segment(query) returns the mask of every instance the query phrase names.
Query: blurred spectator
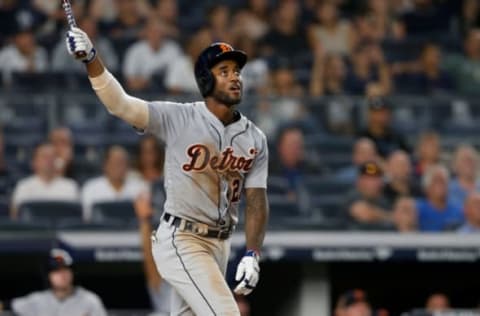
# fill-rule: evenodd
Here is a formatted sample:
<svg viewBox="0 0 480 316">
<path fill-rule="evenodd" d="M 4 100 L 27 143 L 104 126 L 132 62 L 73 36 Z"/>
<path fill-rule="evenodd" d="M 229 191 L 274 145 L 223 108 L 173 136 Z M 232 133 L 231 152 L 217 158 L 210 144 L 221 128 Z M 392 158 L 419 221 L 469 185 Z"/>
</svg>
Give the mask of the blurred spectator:
<svg viewBox="0 0 480 316">
<path fill-rule="evenodd" d="M 268 32 L 270 27 L 269 23 L 270 13 L 269 0 L 248 0 L 246 5 L 236 13 L 233 19 L 234 21 L 233 33 L 241 39 L 242 38 L 248 37 L 256 41 L 261 39 Z"/>
<path fill-rule="evenodd" d="M 385 197 L 392 203 L 400 197 L 408 197 L 406 196 L 418 197 L 422 195 L 421 190 L 417 182 L 414 181 L 411 161 L 407 153 L 401 150 L 398 150 L 391 153 L 388 157 L 386 163 L 386 182 L 384 192 Z"/>
<path fill-rule="evenodd" d="M 440 139 L 438 134 L 431 131 L 427 131 L 419 135 L 418 140 L 416 147 L 416 153 L 414 161 L 414 170 L 415 176 L 420 177 L 424 174 L 425 170 L 431 166 L 439 163 L 441 150 L 440 145 Z"/>
<path fill-rule="evenodd" d="M 280 55 L 292 59 L 296 56 L 303 54 L 305 55 L 308 51 L 308 45 L 304 30 L 300 26 L 300 2 L 293 0 L 279 0 L 277 6 L 273 14 L 272 28 L 264 37 L 260 42 L 263 44 L 261 54 L 267 56 Z"/>
<path fill-rule="evenodd" d="M 379 42 L 387 38 L 399 39 L 404 37 L 404 36 L 397 20 L 393 18 L 392 5 L 391 1 L 379 0 L 366 0 L 366 7 L 360 15 L 356 17 L 354 26 L 359 42 L 366 41 L 370 41 Z"/>
<path fill-rule="evenodd" d="M 11 0 L 7 0 L 5 1 L 0 1 L 0 46 L 20 29 L 37 29 L 47 20 L 47 16 L 42 11 L 37 9 L 33 1 Z"/>
<path fill-rule="evenodd" d="M 236 48 L 245 52 L 248 57 L 248 62 L 242 70 L 243 88 L 246 93 L 253 92 L 262 95 L 267 92 L 269 80 L 269 66 L 266 60 L 258 56 L 258 44 L 252 37 L 244 36 L 238 39 Z"/>
<path fill-rule="evenodd" d="M 381 157 L 385 158 L 392 152 L 399 149 L 409 152 L 409 149 L 403 136 L 395 132 L 391 127 L 392 122 L 391 109 L 390 105 L 387 100 L 382 97 L 373 97 L 368 99 L 368 107 L 367 124 L 366 129 L 360 132 L 359 136 L 371 139 L 376 145 L 377 151 Z"/>
<path fill-rule="evenodd" d="M 181 51 L 176 43 L 166 38 L 166 31 L 164 23 L 158 20 L 151 18 L 144 27 L 145 39 L 134 44 L 127 50 L 123 67 L 123 74 L 126 79 L 128 89 L 135 91 L 144 90 L 149 87 L 151 79 L 154 74 L 160 74 L 166 70 L 167 66 L 181 54 Z"/>
<path fill-rule="evenodd" d="M 148 187 L 145 182 L 133 177 L 127 177 L 129 165 L 129 160 L 127 151 L 123 147 L 117 146 L 112 146 L 107 151 L 104 162 L 104 175 L 90 180 L 85 183 L 82 190 L 82 201 L 85 221 L 91 220 L 92 212 L 92 206 L 96 203 L 100 202 L 119 201 L 133 201 L 137 196 L 143 192 L 149 192 Z"/>
<path fill-rule="evenodd" d="M 440 91 L 445 91 L 450 92 L 454 90 L 454 83 L 452 78 L 449 73 L 440 68 L 442 59 L 442 56 L 440 48 L 437 44 L 429 43 L 424 46 L 418 60 L 411 62 L 400 62 L 396 63 L 392 66 L 392 70 L 396 78 L 398 88 L 398 92 L 415 93 L 425 94 Z"/>
<path fill-rule="evenodd" d="M 140 194 L 135 200 L 135 211 L 138 219 L 143 258 L 143 267 L 148 291 L 153 309 L 155 313 L 163 313 L 160 315 L 169 315 L 171 303 L 172 288 L 162 277 L 158 272 L 152 255 L 152 251 L 151 247 L 152 243 L 152 227 L 151 222 L 154 210 L 152 208 L 148 194 Z"/>
<path fill-rule="evenodd" d="M 193 35 L 184 42 L 185 48 L 185 55 L 180 55 L 173 59 L 168 61 L 169 62 L 166 69 L 165 78 L 165 86 L 170 94 L 189 93 L 199 93 L 198 87 L 194 75 L 194 64 L 197 58 L 205 47 L 209 46 L 212 43 L 208 41 L 208 37 L 202 36 L 198 36 L 198 32 Z"/>
<path fill-rule="evenodd" d="M 81 287 L 74 285 L 74 274 L 72 257 L 63 249 L 54 248 L 50 252 L 46 271 L 48 278 L 49 287 L 47 290 L 35 292 L 23 297 L 13 299 L 12 304 L 12 309 L 15 315 L 22 316 L 53 315 L 78 315 L 101 316 L 107 316 L 107 312 L 100 298 L 94 293 Z"/>
<path fill-rule="evenodd" d="M 425 198 L 420 198 L 416 200 L 416 205 L 419 228 L 420 231 L 427 232 L 439 232 L 456 228 L 464 222 L 464 216 L 461 210 L 462 206 L 454 203 L 448 199 L 448 188 L 449 176 L 448 171 L 443 165 L 433 165 L 428 168 L 422 178 L 422 184 L 425 194 Z"/>
<path fill-rule="evenodd" d="M 436 293 L 432 294 L 428 297 L 426 302 L 425 307 L 427 311 L 433 313 L 444 312 L 450 309 L 450 303 L 448 297 L 443 293 Z"/>
<path fill-rule="evenodd" d="M 375 145 L 370 139 L 366 138 L 359 138 L 355 143 L 353 147 L 352 154 L 352 163 L 351 165 L 340 170 L 338 172 L 335 176 L 336 179 L 340 181 L 349 182 L 353 183 L 357 179 L 359 167 L 364 164 L 370 161 L 377 161 L 378 157 Z"/>
<path fill-rule="evenodd" d="M 300 191 L 305 189 L 303 185 L 303 178 L 308 175 L 319 175 L 324 172 L 318 162 L 310 159 L 311 157 L 306 154 L 304 143 L 304 136 L 302 131 L 296 127 L 285 127 L 280 133 L 277 139 L 277 151 L 278 155 L 270 164 L 270 173 L 282 176 L 287 180 L 289 189 L 287 196 L 290 200 L 296 200 L 299 194 L 303 194 Z"/>
<path fill-rule="evenodd" d="M 480 28 L 480 3 L 476 0 L 464 0 L 462 7 L 462 18 L 460 19 L 462 35 L 466 35 L 470 29 L 475 28 Z"/>
<path fill-rule="evenodd" d="M 383 173 L 380 166 L 375 162 L 371 161 L 364 164 L 359 167 L 359 173 L 354 191 L 350 192 L 346 200 L 346 205 L 347 213 L 354 222 L 362 224 L 382 224 L 390 221 L 390 206 L 387 200 L 383 195 Z"/>
<path fill-rule="evenodd" d="M 90 17 L 86 16 L 78 20 L 79 29 L 80 28 L 85 31 L 94 44 L 96 48 L 101 54 L 102 60 L 110 71 L 114 72 L 118 70 L 118 60 L 117 55 L 109 40 L 105 37 L 99 36 L 96 21 Z M 82 63 L 72 63 L 72 58 L 65 47 L 65 38 L 62 36 L 53 51 L 51 64 L 52 66 L 52 70 L 62 72 L 73 72 L 86 73 L 85 65 Z"/>
<path fill-rule="evenodd" d="M 453 14 L 449 9 L 447 5 L 441 2 L 430 0 L 413 0 L 414 5 L 413 9 L 406 12 L 401 16 L 400 21 L 401 25 L 405 29 L 407 36 L 413 36 L 417 35 L 419 36 L 443 35 L 449 32 L 449 29 L 451 25 L 451 18 Z"/>
<path fill-rule="evenodd" d="M 321 47 L 317 47 L 314 52 L 314 61 L 313 63 L 310 81 L 310 95 L 314 97 L 325 96 L 343 95 L 345 92 L 345 82 L 347 74 L 345 62 L 341 56 L 337 55 L 325 55 L 323 50 Z"/>
<path fill-rule="evenodd" d="M 278 127 L 286 124 L 297 123 L 303 124 L 307 127 L 311 124 L 305 108 L 299 97 L 303 94 L 303 90 L 296 80 L 292 67 L 285 60 L 281 59 L 274 65 L 275 68 L 271 71 L 269 92 L 274 98 L 268 101 L 261 99 L 257 106 L 256 122 L 259 127 L 265 132 L 267 136 L 273 136 L 277 131 Z"/>
<path fill-rule="evenodd" d="M 149 135 L 142 138 L 139 145 L 139 149 L 136 162 L 134 167 L 140 179 L 148 183 L 152 183 L 159 180 L 163 174 L 165 153 L 163 147 L 155 136 Z"/>
<path fill-rule="evenodd" d="M 452 169 L 454 173 L 455 178 L 450 181 L 449 190 L 449 198 L 457 204 L 462 205 L 468 195 L 474 192 L 480 192 L 480 182 L 477 178 L 478 160 L 478 154 L 474 147 L 467 145 L 459 145 L 454 154 L 452 165 Z"/>
<path fill-rule="evenodd" d="M 169 38 L 179 38 L 181 34 L 180 35 L 180 30 L 178 26 L 178 22 L 179 12 L 177 0 L 157 0 L 155 7 L 155 13 L 158 18 L 165 23 L 166 33 Z"/>
<path fill-rule="evenodd" d="M 4 83 L 10 83 L 12 79 L 12 72 L 30 73 L 43 72 L 47 70 L 48 66 L 48 57 L 45 49 L 37 45 L 32 29 L 19 27 L 15 33 L 12 44 L 3 47 L 0 51 L 0 70 L 2 73 Z"/>
<path fill-rule="evenodd" d="M 463 207 L 465 219 L 465 223 L 458 229 L 458 232 L 463 234 L 476 233 L 480 233 L 480 193 L 475 192 L 469 194 L 466 198 Z"/>
<path fill-rule="evenodd" d="M 72 136 L 71 132 L 68 128 L 64 127 L 60 127 L 52 130 L 49 134 L 49 141 L 52 145 L 55 153 L 55 164 L 56 172 L 59 176 L 63 176 L 73 178 L 73 163 L 74 157 Z"/>
<path fill-rule="evenodd" d="M 207 14 L 207 24 L 205 30 L 211 37 L 213 42 L 222 42 L 233 43 L 233 35 L 231 32 L 231 25 L 230 11 L 229 6 L 225 4 L 217 3 L 209 8 Z"/>
<path fill-rule="evenodd" d="M 44 143 L 37 146 L 33 154 L 32 167 L 34 174 L 19 181 L 16 186 L 12 195 L 11 207 L 12 209 L 12 218 L 16 218 L 18 207 L 24 202 L 44 200 L 77 201 L 79 197 L 78 186 L 74 181 L 57 175 L 57 171 L 55 167 L 55 151 L 53 146 L 48 143 Z"/>
<path fill-rule="evenodd" d="M 353 289 L 355 290 L 350 290 L 342 294 L 338 299 L 335 308 L 334 316 L 371 316 L 373 312 L 371 308 L 370 304 L 367 299 L 366 294 L 363 290 L 357 289 Z"/>
<path fill-rule="evenodd" d="M 416 208 L 414 199 L 409 197 L 399 197 L 395 202 L 393 208 L 393 212 L 392 217 L 395 227 L 399 232 L 404 233 L 412 232 L 417 231 L 417 225 L 418 227 Z"/>
<path fill-rule="evenodd" d="M 478 87 L 480 84 L 480 76 L 477 75 L 480 71 L 480 29 L 471 29 L 468 33 L 464 41 L 464 54 L 452 54 L 446 55 L 442 61 L 442 65 L 445 70 L 452 75 L 455 80 L 456 88 L 457 92 L 464 94 L 478 94 Z"/>
<path fill-rule="evenodd" d="M 386 62 L 381 48 L 379 44 L 372 42 L 358 45 L 351 56 L 352 68 L 347 77 L 345 83 L 345 89 L 350 93 L 358 95 L 366 93 L 367 85 L 372 82 L 377 82 L 381 85 L 381 89 L 385 95 L 391 90 L 391 77 L 389 67 Z"/>
<path fill-rule="evenodd" d="M 351 53 L 356 37 L 349 21 L 347 20 L 340 19 L 338 9 L 336 4 L 330 1 L 321 1 L 315 10 L 317 22 L 311 25 L 308 31 L 308 35 L 311 49 L 315 50 L 318 44 L 322 46 L 326 54 L 336 54 L 345 56 Z"/>
<path fill-rule="evenodd" d="M 116 0 L 113 2 L 116 15 L 115 20 L 106 22 L 102 27 L 103 32 L 106 34 L 106 37 L 125 42 L 130 42 L 139 39 L 145 20 L 142 14 L 141 9 L 143 1 L 133 0 Z"/>
<path fill-rule="evenodd" d="M 14 178 L 14 174 L 12 170 L 12 167 L 8 165 L 6 160 L 5 153 L 5 148 L 4 135 L 0 129 L 0 199 L 8 197 L 13 189 L 15 182 Z"/>
</svg>

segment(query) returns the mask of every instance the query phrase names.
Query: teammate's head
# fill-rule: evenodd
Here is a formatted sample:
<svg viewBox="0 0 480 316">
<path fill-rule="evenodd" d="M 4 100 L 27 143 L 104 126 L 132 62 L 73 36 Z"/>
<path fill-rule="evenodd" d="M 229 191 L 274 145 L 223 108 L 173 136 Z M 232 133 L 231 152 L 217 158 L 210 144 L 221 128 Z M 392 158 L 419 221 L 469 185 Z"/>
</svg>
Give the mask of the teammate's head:
<svg viewBox="0 0 480 316">
<path fill-rule="evenodd" d="M 72 270 L 73 260 L 69 253 L 62 249 L 55 248 L 50 251 L 47 267 L 48 273 L 48 280 L 51 288 L 55 291 L 61 291 L 65 292 L 72 288 L 73 284 L 73 272 Z"/>
<path fill-rule="evenodd" d="M 195 77 L 201 93 L 205 98 L 210 97 L 227 106 L 231 106 L 240 103 L 242 96 L 242 81 L 240 73 L 247 60 L 247 55 L 243 52 L 235 49 L 230 45 L 226 43 L 214 43 L 205 49 L 198 58 L 195 64 Z"/>
</svg>

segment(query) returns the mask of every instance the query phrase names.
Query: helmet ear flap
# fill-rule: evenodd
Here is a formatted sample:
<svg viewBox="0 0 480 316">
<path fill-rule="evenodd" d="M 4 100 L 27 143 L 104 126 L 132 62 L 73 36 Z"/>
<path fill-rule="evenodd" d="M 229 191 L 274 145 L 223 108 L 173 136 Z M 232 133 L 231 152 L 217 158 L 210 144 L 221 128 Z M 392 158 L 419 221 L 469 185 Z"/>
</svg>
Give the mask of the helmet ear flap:
<svg viewBox="0 0 480 316">
<path fill-rule="evenodd" d="M 205 97 L 209 95 L 213 90 L 215 82 L 215 79 L 212 72 L 206 66 L 197 77 L 198 84 L 200 88 L 202 96 Z"/>
</svg>

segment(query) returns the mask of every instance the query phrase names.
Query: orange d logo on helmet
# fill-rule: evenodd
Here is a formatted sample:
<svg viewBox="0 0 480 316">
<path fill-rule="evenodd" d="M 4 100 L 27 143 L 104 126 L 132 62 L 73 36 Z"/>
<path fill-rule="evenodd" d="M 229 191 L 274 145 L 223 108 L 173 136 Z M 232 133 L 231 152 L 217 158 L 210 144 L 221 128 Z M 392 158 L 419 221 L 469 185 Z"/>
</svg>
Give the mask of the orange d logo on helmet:
<svg viewBox="0 0 480 316">
<path fill-rule="evenodd" d="M 222 53 L 229 52 L 229 51 L 233 51 L 233 47 L 228 44 L 224 43 L 221 43 L 219 46 L 222 51 Z"/>
</svg>

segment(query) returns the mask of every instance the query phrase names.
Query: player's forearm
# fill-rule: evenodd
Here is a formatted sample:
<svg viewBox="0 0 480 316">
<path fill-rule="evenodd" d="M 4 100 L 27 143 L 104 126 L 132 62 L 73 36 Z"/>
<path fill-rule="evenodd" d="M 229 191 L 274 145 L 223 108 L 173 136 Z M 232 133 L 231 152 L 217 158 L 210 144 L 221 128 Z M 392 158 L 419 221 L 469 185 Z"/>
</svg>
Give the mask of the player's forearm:
<svg viewBox="0 0 480 316">
<path fill-rule="evenodd" d="M 151 287 L 156 288 L 160 285 L 161 279 L 160 275 L 159 275 L 155 265 L 152 253 L 151 244 L 151 223 L 147 220 L 141 220 L 139 223 L 139 230 L 140 230 L 142 246 L 144 271 L 146 279 L 148 283 Z"/>
<path fill-rule="evenodd" d="M 120 84 L 108 70 L 103 65 L 100 59 L 98 57 L 86 66 L 92 86 L 97 95 L 110 113 L 124 120 L 128 123 L 138 128 L 142 129 L 146 127 L 148 122 L 148 107 L 146 101 L 133 97 L 127 94 Z"/>
<path fill-rule="evenodd" d="M 247 205 L 245 213 L 246 218 L 245 223 L 246 245 L 248 249 L 253 249 L 259 251 L 262 247 L 269 214 L 269 207 L 265 188 L 247 188 L 246 193 Z"/>
</svg>

